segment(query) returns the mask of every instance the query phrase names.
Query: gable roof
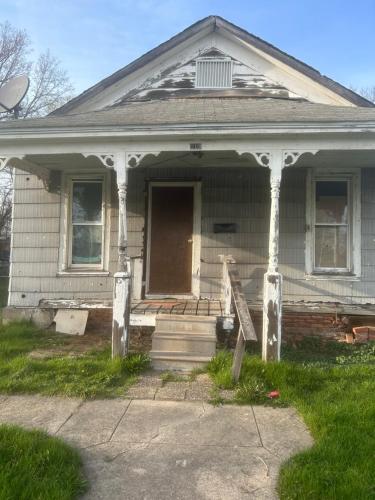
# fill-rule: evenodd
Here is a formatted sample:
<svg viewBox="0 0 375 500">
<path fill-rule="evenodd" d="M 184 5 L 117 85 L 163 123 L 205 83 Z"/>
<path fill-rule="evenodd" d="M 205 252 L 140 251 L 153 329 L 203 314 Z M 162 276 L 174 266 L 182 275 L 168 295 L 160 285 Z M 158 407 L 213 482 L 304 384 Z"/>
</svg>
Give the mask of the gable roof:
<svg viewBox="0 0 375 500">
<path fill-rule="evenodd" d="M 212 32 L 218 29 L 223 29 L 260 50 L 292 68 L 309 78 L 337 94 L 356 106 L 369 107 L 374 107 L 375 104 L 328 77 L 323 75 L 315 69 L 260 38 L 218 16 L 208 16 L 192 25 L 167 41 L 161 44 L 126 66 L 94 85 L 53 112 L 52 115 L 60 115 L 74 111 L 75 108 L 97 95 L 105 89 L 111 86 L 144 66 L 159 56 L 164 54 L 173 48 L 203 31 L 207 30 Z"/>
</svg>

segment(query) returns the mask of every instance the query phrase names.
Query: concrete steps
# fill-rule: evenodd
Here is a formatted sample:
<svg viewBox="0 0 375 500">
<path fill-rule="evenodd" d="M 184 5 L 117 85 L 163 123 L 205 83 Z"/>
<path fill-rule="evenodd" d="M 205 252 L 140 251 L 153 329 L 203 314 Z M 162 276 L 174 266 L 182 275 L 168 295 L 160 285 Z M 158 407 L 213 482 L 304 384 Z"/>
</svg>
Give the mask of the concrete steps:
<svg viewBox="0 0 375 500">
<path fill-rule="evenodd" d="M 187 371 L 204 366 L 216 354 L 216 317 L 202 316 L 176 315 L 161 315 L 156 315 L 156 321 L 155 330 L 152 337 L 152 349 L 150 353 L 153 368 L 159 370 L 176 370 Z"/>
</svg>

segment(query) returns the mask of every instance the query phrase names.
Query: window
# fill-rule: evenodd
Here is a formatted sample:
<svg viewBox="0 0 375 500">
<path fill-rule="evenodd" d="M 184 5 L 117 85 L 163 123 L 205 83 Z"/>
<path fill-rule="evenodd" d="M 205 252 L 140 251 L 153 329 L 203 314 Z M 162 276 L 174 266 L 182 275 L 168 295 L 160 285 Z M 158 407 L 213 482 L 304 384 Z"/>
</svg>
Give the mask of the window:
<svg viewBox="0 0 375 500">
<path fill-rule="evenodd" d="M 107 240 L 106 233 L 108 229 L 106 203 L 106 196 L 107 182 L 106 175 L 84 175 L 80 176 L 69 176 L 66 180 L 67 201 L 65 211 L 66 215 L 65 234 L 66 247 L 62 250 L 65 255 L 63 271 L 76 271 L 80 269 L 89 270 L 102 270 L 106 267 L 107 249 Z"/>
<path fill-rule="evenodd" d="M 199 58 L 196 62 L 196 75 L 195 88 L 209 88 L 213 89 L 228 88 L 232 88 L 232 60 L 229 58 Z"/>
<path fill-rule="evenodd" d="M 307 225 L 307 236 L 306 240 L 307 272 L 320 275 L 360 275 L 360 202 L 359 173 L 352 173 L 346 172 L 338 175 L 318 174 L 310 175 L 308 190 Z"/>
</svg>

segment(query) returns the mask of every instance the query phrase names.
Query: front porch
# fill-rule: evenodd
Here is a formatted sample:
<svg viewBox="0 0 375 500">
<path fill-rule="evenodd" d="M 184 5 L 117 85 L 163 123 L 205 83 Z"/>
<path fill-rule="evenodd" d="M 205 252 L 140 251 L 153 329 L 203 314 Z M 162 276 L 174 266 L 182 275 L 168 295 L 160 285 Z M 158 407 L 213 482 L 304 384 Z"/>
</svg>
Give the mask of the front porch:
<svg viewBox="0 0 375 500">
<path fill-rule="evenodd" d="M 109 301 L 115 280 L 113 308 L 114 355 L 126 353 L 129 324 L 152 324 L 158 314 L 217 317 L 226 317 L 230 315 L 223 301 L 224 288 L 221 255 L 230 253 L 235 258 L 246 299 L 263 312 L 263 342 L 265 359 L 278 359 L 281 336 L 281 287 L 287 304 L 307 302 L 365 303 L 372 300 L 371 247 L 369 240 L 371 232 L 374 152 L 370 143 L 348 140 L 329 142 L 322 137 L 320 141 L 309 138 L 300 143 L 276 140 L 266 143 L 241 139 L 202 143 L 146 142 L 123 151 L 114 143 L 100 146 L 101 151 L 116 151 L 112 153 L 101 153 L 92 145 L 80 145 L 81 153 L 64 153 L 55 145 L 56 153 L 44 155 L 41 149 L 29 147 L 29 153 L 4 157 L 3 164 L 9 161 L 24 172 L 30 172 L 42 179 L 47 191 L 42 190 L 41 181 L 25 173 L 17 179 L 10 306 L 40 307 L 57 300 L 72 304 L 77 302 L 102 304 Z M 367 254 L 362 258 L 356 247 L 356 265 L 365 263 L 366 280 L 353 273 L 339 276 L 317 276 L 306 266 L 306 253 L 312 252 L 312 247 L 307 248 L 305 240 L 311 231 L 307 224 L 308 184 L 310 172 L 323 170 L 344 177 L 355 170 L 364 174 L 362 183 L 356 184 L 366 205 L 362 210 L 366 222 L 364 232 Z M 150 186 L 169 184 L 179 185 L 200 185 L 200 214 L 194 227 L 193 256 L 191 263 L 191 289 L 181 297 L 166 290 L 155 298 L 149 289 Z M 102 268 L 93 269 L 70 266 L 66 229 L 68 209 L 65 178 L 85 178 L 99 173 L 109 175 L 106 220 L 104 230 Z M 51 230 L 47 233 L 43 217 L 48 217 Z M 70 151 L 79 149 L 77 145 L 69 145 Z M 355 231 L 362 231 L 356 221 Z M 132 298 L 129 292 L 132 282 Z"/>
</svg>

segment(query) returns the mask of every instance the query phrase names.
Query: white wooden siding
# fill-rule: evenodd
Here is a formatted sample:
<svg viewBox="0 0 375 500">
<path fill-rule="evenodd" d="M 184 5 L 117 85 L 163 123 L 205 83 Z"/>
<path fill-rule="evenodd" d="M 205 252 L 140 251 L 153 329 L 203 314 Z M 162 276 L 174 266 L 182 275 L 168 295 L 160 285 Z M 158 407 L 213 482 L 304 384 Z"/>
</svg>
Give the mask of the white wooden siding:
<svg viewBox="0 0 375 500">
<path fill-rule="evenodd" d="M 251 300 L 258 301 L 262 298 L 263 274 L 266 270 L 268 246 L 269 204 L 268 170 L 260 168 L 227 168 L 229 169 L 167 168 L 134 169 L 129 172 L 128 204 L 129 214 L 129 253 L 132 258 L 143 255 L 144 244 L 146 179 L 202 179 L 202 209 L 201 296 L 219 298 L 221 291 L 221 279 L 222 271 L 219 254 L 232 254 L 236 260 L 246 295 Z M 17 173 L 14 212 L 14 246 L 12 253 L 11 305 L 36 306 L 41 299 L 78 298 L 112 299 L 112 275 L 87 277 L 77 276 L 57 276 L 58 267 L 60 195 L 50 194 L 38 187 L 39 181 L 29 174 Z M 284 300 L 288 302 L 297 301 L 332 301 L 346 303 L 375 303 L 375 169 L 362 169 L 362 275 L 360 280 L 354 281 L 333 279 L 325 280 L 305 280 L 305 169 L 292 168 L 284 171 L 281 190 L 280 251 L 280 270 L 284 277 Z M 110 256 L 109 271 L 114 273 L 117 261 L 117 202 L 115 194 L 111 215 Z M 214 234 L 213 223 L 236 222 L 237 234 Z"/>
</svg>

